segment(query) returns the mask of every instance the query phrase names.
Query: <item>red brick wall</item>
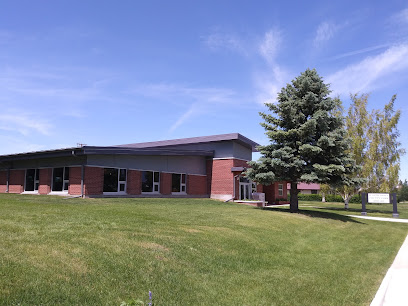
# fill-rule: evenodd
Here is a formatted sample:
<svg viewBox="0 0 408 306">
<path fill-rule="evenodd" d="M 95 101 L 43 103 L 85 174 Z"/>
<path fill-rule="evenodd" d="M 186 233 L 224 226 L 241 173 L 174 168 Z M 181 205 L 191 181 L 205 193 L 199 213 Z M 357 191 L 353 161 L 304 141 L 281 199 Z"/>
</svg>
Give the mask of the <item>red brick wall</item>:
<svg viewBox="0 0 408 306">
<path fill-rule="evenodd" d="M 160 193 L 164 195 L 167 195 L 171 194 L 172 176 L 172 174 L 170 173 L 160 173 Z"/>
<path fill-rule="evenodd" d="M 41 194 L 46 194 L 50 193 L 51 189 L 52 173 L 52 168 L 48 168 L 44 169 L 40 169 L 36 170 L 39 171 L 39 184 L 38 193 Z"/>
<path fill-rule="evenodd" d="M 248 166 L 246 161 L 237 159 L 222 159 L 218 160 L 212 160 L 213 167 L 212 167 L 211 190 L 211 194 L 233 194 L 233 184 L 234 186 L 233 180 L 234 176 L 240 174 L 240 172 L 231 172 L 231 167 L 246 167 Z M 239 193 L 239 182 L 237 179 L 236 184 L 235 191 L 237 196 Z"/>
<path fill-rule="evenodd" d="M 99 195 L 103 193 L 103 191 L 104 169 L 99 167 L 85 167 L 84 180 L 84 194 L 87 195 Z"/>
<path fill-rule="evenodd" d="M 68 193 L 72 195 L 81 195 L 81 167 L 70 167 L 69 174 L 69 184 Z"/>
<path fill-rule="evenodd" d="M 187 175 L 187 194 L 196 195 L 206 195 L 207 193 L 207 176 L 191 175 Z"/>
<path fill-rule="evenodd" d="M 9 187 L 9 193 L 22 193 L 24 190 L 25 170 L 10 170 Z"/>
<path fill-rule="evenodd" d="M 263 191 L 265 194 L 265 202 L 266 200 L 269 204 L 273 204 L 275 201 L 275 184 L 270 184 L 272 185 L 267 185 L 263 186 Z"/>
<path fill-rule="evenodd" d="M 286 200 L 287 196 L 287 182 L 285 181 L 281 182 L 275 182 L 274 184 L 275 188 L 275 192 L 276 198 L 285 198 Z M 278 184 L 282 184 L 283 186 L 283 194 L 281 197 L 279 194 L 279 188 Z"/>
<path fill-rule="evenodd" d="M 141 194 L 141 171 L 133 170 L 128 170 L 127 175 L 127 193 L 133 195 L 137 195 Z"/>
<path fill-rule="evenodd" d="M 3 170 L 5 171 L 0 171 L 0 193 L 5 193 L 7 189 L 7 170 Z"/>
<path fill-rule="evenodd" d="M 213 160 L 212 174 L 211 185 L 211 194 L 233 194 L 233 173 L 230 171 L 233 166 L 233 159 L 227 159 L 225 160 Z"/>
<path fill-rule="evenodd" d="M 267 186 L 263 186 L 263 191 L 265 194 L 265 200 L 269 202 L 270 204 L 274 203 L 277 198 L 287 198 L 287 182 L 276 182 L 272 184 Z M 279 188 L 278 184 L 283 184 L 283 196 L 279 196 Z"/>
</svg>

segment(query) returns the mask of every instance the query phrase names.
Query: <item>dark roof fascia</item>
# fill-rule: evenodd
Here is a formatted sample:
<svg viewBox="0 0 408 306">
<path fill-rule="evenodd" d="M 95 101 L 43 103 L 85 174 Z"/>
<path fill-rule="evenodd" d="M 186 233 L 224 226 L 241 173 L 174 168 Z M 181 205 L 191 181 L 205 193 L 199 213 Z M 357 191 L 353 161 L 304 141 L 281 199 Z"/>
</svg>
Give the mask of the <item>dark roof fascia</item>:
<svg viewBox="0 0 408 306">
<path fill-rule="evenodd" d="M 154 149 L 146 148 L 148 149 L 130 148 L 107 147 L 85 146 L 80 148 L 72 148 L 52 150 L 32 152 L 4 155 L 0 156 L 0 162 L 5 162 L 21 160 L 26 160 L 46 158 L 91 155 L 138 155 L 175 156 L 201 156 L 214 157 L 214 151 L 198 150 L 180 150 L 162 149 L 158 148 Z"/>
<path fill-rule="evenodd" d="M 193 144 L 215 142 L 236 140 L 239 143 L 243 145 L 251 148 L 253 152 L 257 152 L 256 148 L 259 144 L 242 135 L 238 133 L 229 133 L 231 134 L 226 134 L 207 136 L 180 139 L 159 141 L 154 142 L 136 143 L 115 146 L 115 147 L 140 148 L 152 148 L 176 146 L 180 145 Z"/>
<path fill-rule="evenodd" d="M 83 147 L 85 155 L 138 155 L 140 156 L 144 155 L 167 156 L 207 156 L 211 157 L 214 156 L 214 151 L 202 150 L 178 150 L 154 148 L 136 148 L 114 147 L 89 147 L 85 146 L 87 147 Z"/>
<path fill-rule="evenodd" d="M 82 148 L 78 148 L 77 147 L 73 148 L 61 149 L 53 150 L 39 151 L 33 152 L 21 153 L 5 155 L 0 156 L 0 162 L 4 162 L 20 160 L 27 160 L 45 158 L 60 157 L 75 156 L 79 156 L 83 155 L 83 153 Z"/>
</svg>

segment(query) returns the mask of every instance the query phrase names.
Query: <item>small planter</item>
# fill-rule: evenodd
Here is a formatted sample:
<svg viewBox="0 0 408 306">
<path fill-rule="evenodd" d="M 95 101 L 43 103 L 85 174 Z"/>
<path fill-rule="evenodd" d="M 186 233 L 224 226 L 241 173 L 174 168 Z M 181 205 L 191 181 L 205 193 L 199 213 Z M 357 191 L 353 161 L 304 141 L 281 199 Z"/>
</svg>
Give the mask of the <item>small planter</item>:
<svg viewBox="0 0 408 306">
<path fill-rule="evenodd" d="M 260 208 L 264 208 L 265 207 L 265 203 L 263 202 L 256 202 L 257 207 Z"/>
</svg>

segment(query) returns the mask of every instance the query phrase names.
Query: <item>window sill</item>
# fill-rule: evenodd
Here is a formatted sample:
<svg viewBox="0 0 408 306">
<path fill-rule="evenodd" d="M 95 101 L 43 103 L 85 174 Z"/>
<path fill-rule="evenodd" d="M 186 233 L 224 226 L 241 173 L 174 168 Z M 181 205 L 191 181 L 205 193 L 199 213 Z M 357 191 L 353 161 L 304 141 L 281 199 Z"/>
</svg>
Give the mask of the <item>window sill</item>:
<svg viewBox="0 0 408 306">
<path fill-rule="evenodd" d="M 149 195 L 153 194 L 154 195 L 158 195 L 162 194 L 159 192 L 141 192 L 141 194 Z"/>
<path fill-rule="evenodd" d="M 52 192 L 48 193 L 50 195 L 68 195 L 68 191 L 50 191 Z"/>
<path fill-rule="evenodd" d="M 172 195 L 187 195 L 187 193 L 185 192 L 172 192 Z"/>
<path fill-rule="evenodd" d="M 20 194 L 38 194 L 38 191 L 25 191 Z"/>
</svg>

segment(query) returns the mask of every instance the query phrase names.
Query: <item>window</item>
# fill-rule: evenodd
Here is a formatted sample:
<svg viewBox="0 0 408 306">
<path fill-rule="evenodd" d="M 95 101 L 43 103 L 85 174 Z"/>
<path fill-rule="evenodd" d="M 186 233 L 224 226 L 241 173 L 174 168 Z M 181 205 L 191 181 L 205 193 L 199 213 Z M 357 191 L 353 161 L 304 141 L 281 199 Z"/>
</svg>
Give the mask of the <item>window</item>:
<svg viewBox="0 0 408 306">
<path fill-rule="evenodd" d="M 278 184 L 278 194 L 279 196 L 283 196 L 283 184 Z"/>
<path fill-rule="evenodd" d="M 67 192 L 69 187 L 69 167 L 62 167 L 60 168 L 54 168 L 53 171 L 52 192 Z"/>
<path fill-rule="evenodd" d="M 159 172 L 147 171 L 143 171 L 142 174 L 142 192 L 152 192 L 159 193 L 160 178 L 160 174 Z"/>
<path fill-rule="evenodd" d="M 172 193 L 186 193 L 186 174 L 172 174 Z"/>
<path fill-rule="evenodd" d="M 318 194 L 318 191 L 316 190 L 311 190 L 311 194 Z"/>
<path fill-rule="evenodd" d="M 105 168 L 104 171 L 104 179 L 103 192 L 118 192 L 125 193 L 126 191 L 126 179 L 127 173 L 126 169 L 109 168 Z"/>
<path fill-rule="evenodd" d="M 39 169 L 28 169 L 26 170 L 25 187 L 25 191 L 31 191 L 33 192 L 38 191 L 39 185 Z"/>
<path fill-rule="evenodd" d="M 252 193 L 257 193 L 257 184 L 254 182 L 252 182 Z"/>
</svg>

